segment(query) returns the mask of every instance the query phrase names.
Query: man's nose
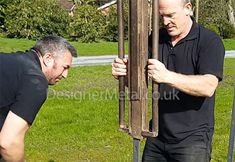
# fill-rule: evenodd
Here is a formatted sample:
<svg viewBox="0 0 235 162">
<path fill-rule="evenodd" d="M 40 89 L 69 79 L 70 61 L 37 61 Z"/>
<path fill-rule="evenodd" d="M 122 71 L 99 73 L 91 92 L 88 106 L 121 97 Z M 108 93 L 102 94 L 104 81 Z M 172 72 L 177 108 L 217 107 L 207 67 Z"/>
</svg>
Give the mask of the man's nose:
<svg viewBox="0 0 235 162">
<path fill-rule="evenodd" d="M 170 22 L 170 19 L 167 17 L 163 17 L 163 22 L 166 27 Z"/>
<path fill-rule="evenodd" d="M 68 69 L 67 69 L 63 71 L 62 76 L 63 78 L 67 78 L 68 73 Z"/>
</svg>

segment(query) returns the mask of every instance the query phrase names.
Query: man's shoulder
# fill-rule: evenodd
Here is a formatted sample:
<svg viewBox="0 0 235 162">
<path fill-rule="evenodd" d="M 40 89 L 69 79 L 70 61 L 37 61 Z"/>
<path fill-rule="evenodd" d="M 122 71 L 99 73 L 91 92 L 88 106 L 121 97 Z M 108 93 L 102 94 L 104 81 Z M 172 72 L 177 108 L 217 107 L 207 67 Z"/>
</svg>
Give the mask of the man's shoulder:
<svg viewBox="0 0 235 162">
<path fill-rule="evenodd" d="M 206 40 L 207 41 L 213 39 L 220 39 L 221 41 L 221 39 L 219 35 L 213 31 L 207 28 L 202 25 L 198 24 L 199 30 L 199 35 L 201 40 Z"/>
<path fill-rule="evenodd" d="M 34 56 L 33 52 L 31 51 L 27 51 L 24 53 L 20 53 L 16 54 L 18 58 L 17 59 L 18 63 L 21 64 L 22 72 L 22 74 L 29 75 L 37 75 L 43 77 L 44 77 L 44 75 L 41 69 L 41 66 L 38 60 L 37 61 L 37 56 Z"/>
<path fill-rule="evenodd" d="M 224 46 L 221 38 L 218 34 L 213 31 L 212 31 L 209 29 L 201 25 L 199 25 L 199 40 L 198 38 L 199 46 L 200 50 L 205 49 L 213 49 L 213 48 L 217 50 L 218 51 L 224 51 Z"/>
</svg>

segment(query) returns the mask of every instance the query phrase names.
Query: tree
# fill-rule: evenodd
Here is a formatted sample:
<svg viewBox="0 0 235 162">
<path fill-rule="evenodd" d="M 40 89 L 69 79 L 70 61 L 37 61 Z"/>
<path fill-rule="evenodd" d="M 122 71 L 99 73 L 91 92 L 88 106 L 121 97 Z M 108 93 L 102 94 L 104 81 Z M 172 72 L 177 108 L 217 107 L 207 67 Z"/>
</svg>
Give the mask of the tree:
<svg viewBox="0 0 235 162">
<path fill-rule="evenodd" d="M 199 19 L 199 23 L 203 24 L 203 25 L 212 30 L 218 33 L 221 37 L 226 38 L 230 38 L 234 37 L 235 33 L 234 28 L 229 21 L 228 16 L 228 12 L 227 12 L 229 8 L 228 3 L 229 0 L 220 0 L 216 1 L 212 0 L 203 0 L 205 1 L 200 1 Z"/>
<path fill-rule="evenodd" d="M 104 15 L 99 11 L 98 11 L 96 7 L 88 4 L 84 4 L 79 6 L 75 9 L 74 16 L 70 17 L 70 21 L 69 28 L 70 38 L 72 38 L 74 40 L 79 40 L 83 42 L 94 42 L 98 41 L 101 37 L 103 33 L 105 26 L 105 22 Z"/>
<path fill-rule="evenodd" d="M 67 36 L 67 25 L 69 24 L 68 19 L 68 13 L 63 9 L 61 7 L 56 1 L 52 0 L 48 1 L 49 0 L 17 0 L 11 4 L 6 6 L 5 13 L 5 24 L 6 32 L 8 37 L 24 38 L 33 39 L 37 39 L 43 36 L 55 34 L 56 35 Z"/>
<path fill-rule="evenodd" d="M 235 8 L 234 6 L 235 4 L 234 0 L 232 3 L 232 0 L 228 0 L 228 15 L 229 21 L 233 26 L 235 29 L 235 10 L 234 12 Z"/>
<path fill-rule="evenodd" d="M 110 41 L 114 42 L 118 41 L 118 22 L 117 7 L 118 6 L 115 5 L 111 6 L 107 15 L 106 16 L 106 29 L 104 34 L 103 37 L 106 41 Z M 125 40 L 128 39 L 128 1 L 126 0 L 124 2 L 124 34 Z"/>
<path fill-rule="evenodd" d="M 4 26 L 5 14 L 5 9 L 7 6 L 8 5 L 13 2 L 10 0 L 0 0 L 0 30 L 1 28 L 0 32 L 2 30 L 4 30 Z"/>
</svg>

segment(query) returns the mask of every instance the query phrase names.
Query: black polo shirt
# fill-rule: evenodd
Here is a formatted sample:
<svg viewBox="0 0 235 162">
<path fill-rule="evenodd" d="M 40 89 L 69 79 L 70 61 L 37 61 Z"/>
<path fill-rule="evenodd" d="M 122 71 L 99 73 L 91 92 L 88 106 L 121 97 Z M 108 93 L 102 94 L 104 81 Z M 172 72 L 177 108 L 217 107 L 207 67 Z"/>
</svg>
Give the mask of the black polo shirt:
<svg viewBox="0 0 235 162">
<path fill-rule="evenodd" d="M 31 51 L 24 53 L 4 54 L 0 54 L 0 130 L 4 123 L 6 117 L 9 111 L 11 111 L 17 115 L 22 118 L 30 124 L 32 124 L 40 108 L 46 99 L 47 95 L 48 82 L 43 73 L 42 72 L 41 67 L 38 56 L 34 52 Z"/>
<path fill-rule="evenodd" d="M 170 37 L 165 29 L 160 29 L 160 38 L 159 53 L 160 61 L 165 64 L 166 68 L 177 73 L 188 75 L 196 75 L 211 74 L 216 76 L 221 82 L 223 75 L 223 65 L 225 52 L 223 44 L 220 38 L 214 32 L 210 31 L 193 21 L 193 25 L 188 35 L 177 43 L 173 48 Z M 209 131 L 213 132 L 214 124 L 214 114 L 215 94 L 211 97 L 197 97 L 189 95 L 165 84 L 160 84 L 160 95 L 161 97 L 159 101 L 159 137 L 169 143 L 175 143 L 195 133 Z"/>
</svg>

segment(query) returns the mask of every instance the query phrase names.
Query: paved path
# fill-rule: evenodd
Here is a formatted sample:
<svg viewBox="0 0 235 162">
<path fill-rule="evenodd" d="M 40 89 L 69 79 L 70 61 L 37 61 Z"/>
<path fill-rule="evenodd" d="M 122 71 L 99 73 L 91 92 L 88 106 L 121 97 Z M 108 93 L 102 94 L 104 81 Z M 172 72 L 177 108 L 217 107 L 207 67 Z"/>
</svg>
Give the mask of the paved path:
<svg viewBox="0 0 235 162">
<path fill-rule="evenodd" d="M 72 66 L 86 66 L 103 65 L 110 65 L 117 56 L 118 55 L 106 55 L 102 56 L 83 56 L 76 58 L 73 59 Z M 225 57 L 228 58 L 235 58 L 235 50 L 230 50 L 232 51 L 226 51 L 226 53 Z"/>
<path fill-rule="evenodd" d="M 72 65 L 75 66 L 87 66 L 102 65 L 108 65 L 112 63 L 115 57 L 116 59 L 117 55 L 105 55 L 103 56 L 82 56 L 77 58 L 73 58 Z"/>
<path fill-rule="evenodd" d="M 235 50 L 230 50 L 232 51 L 226 51 L 226 53 L 225 57 L 228 58 L 235 58 Z"/>
</svg>

